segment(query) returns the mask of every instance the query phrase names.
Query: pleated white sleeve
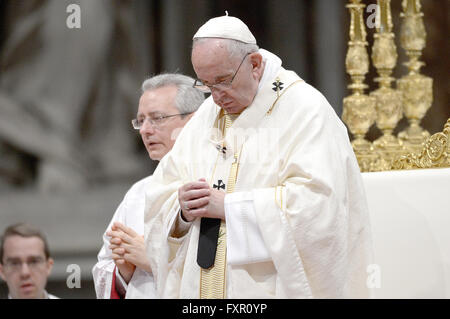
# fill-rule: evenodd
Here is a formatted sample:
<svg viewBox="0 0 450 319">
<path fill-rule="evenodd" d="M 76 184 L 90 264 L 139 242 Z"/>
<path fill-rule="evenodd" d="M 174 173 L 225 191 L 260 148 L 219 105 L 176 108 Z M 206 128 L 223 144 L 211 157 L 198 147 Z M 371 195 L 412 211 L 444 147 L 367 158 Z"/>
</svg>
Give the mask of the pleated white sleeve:
<svg viewBox="0 0 450 319">
<path fill-rule="evenodd" d="M 266 247 L 257 222 L 254 209 L 253 192 L 237 192 L 226 195 L 224 204 L 227 228 L 227 262 L 232 265 L 237 265 L 248 264 L 272 260 Z"/>
</svg>

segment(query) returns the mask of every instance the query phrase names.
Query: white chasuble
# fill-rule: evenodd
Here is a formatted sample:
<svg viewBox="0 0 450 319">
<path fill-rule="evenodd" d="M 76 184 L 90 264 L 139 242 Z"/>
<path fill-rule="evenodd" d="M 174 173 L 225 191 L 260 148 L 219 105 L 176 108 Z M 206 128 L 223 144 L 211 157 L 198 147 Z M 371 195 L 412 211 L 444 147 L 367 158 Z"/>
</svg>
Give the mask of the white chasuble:
<svg viewBox="0 0 450 319">
<path fill-rule="evenodd" d="M 92 272 L 97 299 L 107 299 L 111 298 L 111 292 L 113 277 L 113 272 L 116 271 L 116 278 L 119 278 L 120 288 L 116 283 L 116 288 L 124 294 L 126 298 L 131 298 L 135 299 L 142 298 L 155 298 L 154 280 L 152 275 L 139 268 L 136 269 L 129 283 L 127 285 L 118 271 L 112 258 L 112 252 L 109 248 L 111 238 L 105 234 L 116 221 L 121 223 L 131 228 L 140 235 L 144 235 L 144 227 L 143 222 L 144 218 L 145 196 L 145 191 L 150 183 L 151 175 L 137 182 L 129 189 L 120 205 L 119 205 L 102 237 L 103 241 L 103 245 L 98 255 L 98 262 L 94 265 Z"/>
<path fill-rule="evenodd" d="M 231 128 L 222 136 L 220 128 L 220 109 L 209 97 L 183 129 L 170 153 L 165 156 L 153 174 L 153 180 L 146 193 L 145 227 L 149 257 L 151 262 L 158 296 L 162 298 L 199 298 L 200 268 L 197 263 L 197 252 L 200 224 L 200 218 L 183 226 L 187 232 L 178 236 L 173 234 L 174 225 L 179 220 L 178 188 L 185 183 L 205 178 L 213 188 L 226 184 L 235 153 L 239 154 L 239 165 L 234 192 L 225 196 L 227 240 L 226 262 L 226 298 L 365 298 L 370 295 L 366 285 L 366 269 L 372 258 L 372 250 L 368 212 L 361 176 L 345 127 L 324 97 L 315 89 L 303 81 L 293 72 L 280 67 L 276 74 L 262 83 L 252 104 L 235 119 Z"/>
</svg>

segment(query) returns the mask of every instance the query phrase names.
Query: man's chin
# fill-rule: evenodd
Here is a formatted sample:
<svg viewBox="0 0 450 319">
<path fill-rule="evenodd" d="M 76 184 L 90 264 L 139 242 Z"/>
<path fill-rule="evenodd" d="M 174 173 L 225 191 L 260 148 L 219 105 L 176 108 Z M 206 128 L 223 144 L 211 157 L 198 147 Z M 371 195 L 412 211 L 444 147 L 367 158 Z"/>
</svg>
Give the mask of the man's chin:
<svg viewBox="0 0 450 319">
<path fill-rule="evenodd" d="M 30 288 L 21 289 L 19 294 L 19 298 L 22 299 L 36 299 L 38 298 L 36 289 L 34 287 L 30 287 Z"/>
<path fill-rule="evenodd" d="M 245 107 L 233 105 L 224 105 L 222 106 L 221 106 L 223 110 L 227 112 L 229 114 L 240 114 L 245 108 Z"/>
<path fill-rule="evenodd" d="M 147 149 L 147 151 L 151 160 L 158 161 L 160 161 L 162 157 L 162 154 L 160 150 L 153 150 Z"/>
<path fill-rule="evenodd" d="M 150 153 L 149 156 L 151 160 L 155 161 L 159 161 L 161 160 L 161 156 L 158 154 L 156 154 Z"/>
</svg>

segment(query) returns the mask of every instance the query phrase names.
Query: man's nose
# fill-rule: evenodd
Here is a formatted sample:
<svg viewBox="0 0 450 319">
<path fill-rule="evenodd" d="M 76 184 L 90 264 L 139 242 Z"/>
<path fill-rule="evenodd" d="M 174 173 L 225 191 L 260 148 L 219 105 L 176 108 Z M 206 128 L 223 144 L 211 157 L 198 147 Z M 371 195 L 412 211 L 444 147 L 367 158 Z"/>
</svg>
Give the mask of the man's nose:
<svg viewBox="0 0 450 319">
<path fill-rule="evenodd" d="M 219 104 L 220 101 L 224 94 L 224 92 L 220 90 L 215 88 L 211 88 L 211 94 L 213 98 L 213 100 L 217 103 L 215 104 Z"/>
<path fill-rule="evenodd" d="M 31 272 L 30 269 L 30 265 L 29 267 L 28 263 L 24 262 L 21 266 L 20 273 L 22 277 L 26 277 L 29 276 L 30 272 Z"/>
<path fill-rule="evenodd" d="M 140 129 L 140 133 L 143 134 L 154 134 L 155 130 L 154 127 L 150 121 L 151 120 L 145 119 Z"/>
</svg>

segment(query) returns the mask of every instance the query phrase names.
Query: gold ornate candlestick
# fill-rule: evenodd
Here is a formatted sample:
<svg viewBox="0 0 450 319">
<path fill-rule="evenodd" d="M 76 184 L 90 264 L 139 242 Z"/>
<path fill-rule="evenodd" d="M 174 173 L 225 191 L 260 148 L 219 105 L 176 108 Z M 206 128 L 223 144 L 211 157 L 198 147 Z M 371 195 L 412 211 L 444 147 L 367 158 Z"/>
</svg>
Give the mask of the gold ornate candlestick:
<svg viewBox="0 0 450 319">
<path fill-rule="evenodd" d="M 350 11 L 351 17 L 349 47 L 346 58 L 346 68 L 347 72 L 351 77 L 352 83 L 347 87 L 353 91 L 353 94 L 343 99 L 343 111 L 342 118 L 355 138 L 352 142 L 352 145 L 360 167 L 361 171 L 372 171 L 377 156 L 374 154 L 372 144 L 364 138 L 366 133 L 374 122 L 376 114 L 375 109 L 375 99 L 364 94 L 364 90 L 368 87 L 364 82 L 365 76 L 368 72 L 369 68 L 369 59 L 366 47 L 368 44 L 366 41 L 366 32 L 363 20 L 363 12 L 365 5 L 360 3 L 361 0 L 351 0 L 347 7 Z"/>
<path fill-rule="evenodd" d="M 397 81 L 397 88 L 403 92 L 404 100 L 404 114 L 408 119 L 410 126 L 399 134 L 399 138 L 403 140 L 406 147 L 412 152 L 416 152 L 422 149 L 424 141 L 430 136 L 429 132 L 420 127 L 420 122 L 432 104 L 433 98 L 432 87 L 434 81 L 430 78 L 420 74 L 420 68 L 425 64 L 419 60 L 426 45 L 426 34 L 421 7 L 420 0 L 403 0 L 402 4 L 403 8 L 403 12 L 400 16 L 404 19 L 402 25 L 400 38 L 402 48 L 406 51 L 409 61 L 405 63 L 409 70 L 409 74 Z"/>
<path fill-rule="evenodd" d="M 379 16 L 377 28 L 377 33 L 373 36 L 375 38 L 372 55 L 372 61 L 377 70 L 379 77 L 374 80 L 379 83 L 379 88 L 369 95 L 376 99 L 376 108 L 377 114 L 376 123 L 383 133 L 383 135 L 373 143 L 375 149 L 380 155 L 381 159 L 377 165 L 378 170 L 389 169 L 394 158 L 395 158 L 404 151 L 401 141 L 391 134 L 399 121 L 403 117 L 402 98 L 402 92 L 391 88 L 391 82 L 395 80 L 391 76 L 393 70 L 396 65 L 398 56 L 394 39 L 393 27 L 390 4 L 390 0 L 378 0 L 378 8 L 377 13 Z"/>
</svg>

